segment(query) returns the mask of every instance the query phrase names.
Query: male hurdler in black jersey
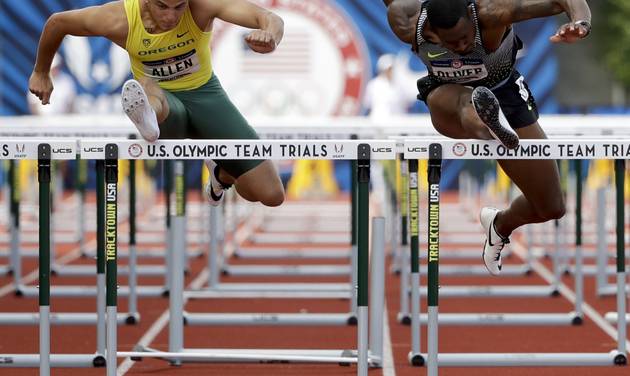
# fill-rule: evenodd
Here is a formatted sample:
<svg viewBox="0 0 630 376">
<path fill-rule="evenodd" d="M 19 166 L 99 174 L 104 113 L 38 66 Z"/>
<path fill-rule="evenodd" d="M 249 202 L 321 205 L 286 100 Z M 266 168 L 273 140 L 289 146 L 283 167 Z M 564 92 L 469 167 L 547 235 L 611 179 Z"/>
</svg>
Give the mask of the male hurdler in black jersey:
<svg viewBox="0 0 630 376">
<path fill-rule="evenodd" d="M 573 43 L 587 36 L 591 28 L 591 13 L 585 0 L 383 0 L 388 7 L 387 17 L 392 31 L 404 42 L 410 44 L 413 51 L 427 67 L 429 75 L 417 81 L 419 99 L 425 101 L 429 109 L 434 127 L 443 135 L 454 138 L 497 139 L 508 148 L 516 148 L 520 139 L 540 139 L 546 137 L 538 122 L 538 113 L 534 99 L 523 77 L 514 68 L 517 51 L 523 46 L 512 27 L 514 22 L 566 13 L 569 20 L 550 38 L 551 42 Z M 486 207 L 481 210 L 480 219 L 487 238 L 483 250 L 484 263 L 492 275 L 499 275 L 501 268 L 501 252 L 513 230 L 522 225 L 561 218 L 566 211 L 556 164 L 554 160 L 499 160 L 501 167 L 523 193 L 505 210 Z"/>
</svg>

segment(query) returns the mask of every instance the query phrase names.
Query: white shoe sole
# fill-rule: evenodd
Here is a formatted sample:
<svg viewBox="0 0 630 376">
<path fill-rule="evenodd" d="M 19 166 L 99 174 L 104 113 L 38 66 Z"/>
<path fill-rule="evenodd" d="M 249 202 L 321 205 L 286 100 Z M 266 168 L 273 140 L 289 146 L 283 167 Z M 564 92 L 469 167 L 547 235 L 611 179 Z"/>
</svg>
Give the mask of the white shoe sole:
<svg viewBox="0 0 630 376">
<path fill-rule="evenodd" d="M 148 98 L 142 87 L 138 81 L 132 79 L 125 82 L 122 88 L 121 99 L 123 110 L 135 125 L 143 139 L 153 143 L 158 139 L 160 134 L 156 116 L 148 101 Z"/>
</svg>

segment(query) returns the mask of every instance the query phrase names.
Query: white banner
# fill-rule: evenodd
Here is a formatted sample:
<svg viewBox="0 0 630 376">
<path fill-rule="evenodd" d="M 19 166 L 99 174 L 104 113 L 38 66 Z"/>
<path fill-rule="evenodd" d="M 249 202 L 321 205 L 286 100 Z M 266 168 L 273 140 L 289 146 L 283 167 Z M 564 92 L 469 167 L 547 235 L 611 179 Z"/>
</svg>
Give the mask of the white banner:
<svg viewBox="0 0 630 376">
<path fill-rule="evenodd" d="M 78 153 L 82 159 L 105 159 L 105 145 L 113 144 L 118 146 L 118 159 L 261 159 L 284 160 L 310 159 L 317 160 L 356 160 L 358 147 L 362 143 L 369 145 L 371 160 L 390 160 L 396 158 L 396 153 L 404 153 L 405 159 L 428 159 L 430 144 L 441 144 L 442 159 L 630 159 L 630 138 L 604 139 L 566 139 L 522 140 L 516 149 L 510 150 L 495 141 L 436 139 L 422 139 L 406 140 L 402 143 L 391 140 L 167 140 L 150 143 L 143 141 L 123 139 L 89 139 L 79 140 L 79 150 L 75 139 L 8 139 L 0 140 L 0 159 L 29 160 L 38 160 L 38 144 L 47 144 L 51 145 L 51 159 L 64 160 L 74 159 Z"/>
<path fill-rule="evenodd" d="M 167 140 L 150 143 L 144 141 L 130 140 L 80 140 L 80 153 L 82 159 L 104 159 L 106 145 L 111 143 L 118 145 L 118 159 L 125 159 L 262 159 L 285 160 L 308 159 L 319 160 L 348 160 L 357 159 L 357 152 L 359 144 L 364 143 L 369 145 L 371 153 L 371 159 L 379 160 L 396 158 L 395 142 L 387 140 L 292 140 L 288 141 L 276 140 Z"/>
<path fill-rule="evenodd" d="M 51 148 L 51 152 L 50 159 L 59 160 L 68 160 L 75 159 L 77 153 L 76 146 L 77 142 L 73 139 L 69 140 L 29 139 L 6 139 L 0 141 L 0 159 L 15 160 L 38 160 L 38 146 L 41 144 L 48 144 Z"/>
<path fill-rule="evenodd" d="M 441 145 L 443 159 L 630 159 L 630 138 L 608 139 L 556 139 L 534 140 L 521 140 L 518 147 L 512 150 L 506 148 L 497 141 L 465 140 L 454 140 L 443 138 L 440 139 L 410 140 L 404 141 L 404 155 L 406 159 L 429 159 L 429 146 L 435 143 Z"/>
</svg>

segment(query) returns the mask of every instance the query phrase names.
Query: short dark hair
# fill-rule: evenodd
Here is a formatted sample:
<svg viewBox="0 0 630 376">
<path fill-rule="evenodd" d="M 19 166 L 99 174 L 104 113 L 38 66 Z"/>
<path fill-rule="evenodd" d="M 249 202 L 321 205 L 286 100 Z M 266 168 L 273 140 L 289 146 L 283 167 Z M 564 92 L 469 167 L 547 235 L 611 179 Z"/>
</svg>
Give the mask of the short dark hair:
<svg viewBox="0 0 630 376">
<path fill-rule="evenodd" d="M 427 7 L 427 15 L 430 25 L 435 28 L 448 29 L 454 27 L 461 18 L 468 18 L 468 8 L 469 0 L 429 0 Z"/>
</svg>

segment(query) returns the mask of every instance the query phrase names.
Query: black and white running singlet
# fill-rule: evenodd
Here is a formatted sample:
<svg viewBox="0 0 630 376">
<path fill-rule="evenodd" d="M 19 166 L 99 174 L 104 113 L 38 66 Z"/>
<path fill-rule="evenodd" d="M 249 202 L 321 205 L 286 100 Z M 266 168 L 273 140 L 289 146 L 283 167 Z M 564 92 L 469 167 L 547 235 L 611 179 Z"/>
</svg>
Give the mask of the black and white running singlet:
<svg viewBox="0 0 630 376">
<path fill-rule="evenodd" d="M 522 43 L 511 27 L 504 37 L 498 49 L 490 53 L 486 52 L 483 46 L 476 4 L 474 0 L 469 0 L 475 29 L 475 39 L 473 51 L 463 56 L 459 55 L 439 45 L 430 42 L 424 39 L 422 34 L 427 20 L 427 5 L 430 0 L 423 0 L 422 9 L 418 20 L 416 32 L 416 45 L 414 51 L 427 67 L 430 74 L 443 83 L 457 83 L 472 87 L 483 86 L 493 89 L 502 85 L 508 80 L 514 68 L 517 51 L 522 47 Z"/>
</svg>

